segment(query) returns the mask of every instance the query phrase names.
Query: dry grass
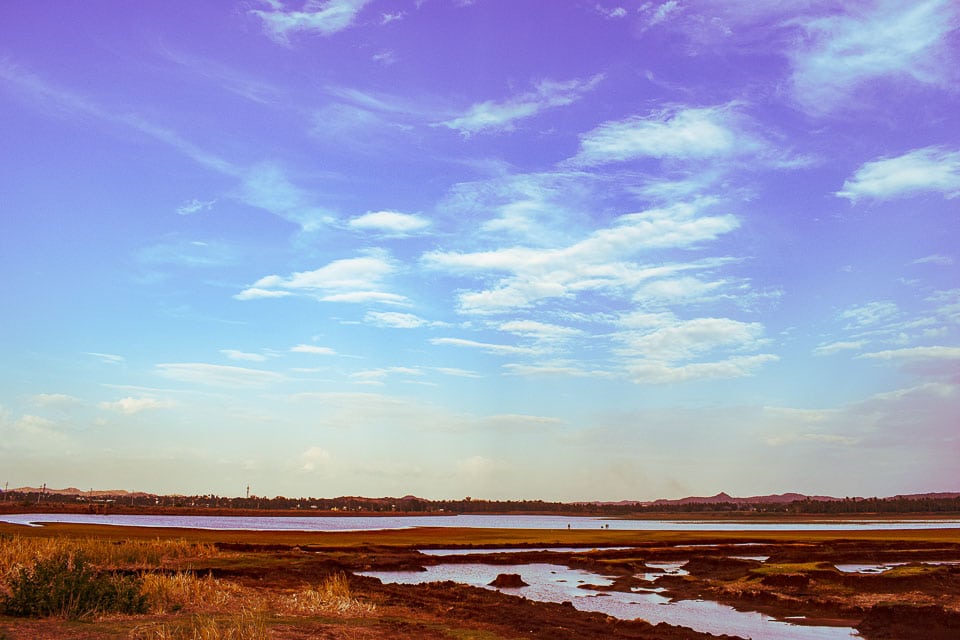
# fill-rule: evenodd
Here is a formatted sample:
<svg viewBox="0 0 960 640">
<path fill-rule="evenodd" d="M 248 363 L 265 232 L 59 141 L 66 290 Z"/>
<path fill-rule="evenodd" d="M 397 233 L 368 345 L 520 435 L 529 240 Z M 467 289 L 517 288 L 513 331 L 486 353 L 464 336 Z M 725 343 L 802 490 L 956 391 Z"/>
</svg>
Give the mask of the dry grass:
<svg viewBox="0 0 960 640">
<path fill-rule="evenodd" d="M 266 613 L 258 610 L 243 609 L 240 613 L 227 616 L 217 616 L 206 614 L 195 615 L 185 622 L 177 623 L 161 623 L 141 625 L 133 629 L 128 636 L 131 640 L 263 640 L 269 638 Z"/>
<path fill-rule="evenodd" d="M 159 573 L 146 573 L 141 578 L 142 584 L 141 591 L 147 598 L 151 612 L 160 614 L 174 612 L 209 613 L 236 610 L 244 606 L 259 604 L 261 598 L 257 590 L 244 587 L 232 581 L 218 579 L 211 576 L 199 577 L 192 573 L 163 574 Z"/>
<path fill-rule="evenodd" d="M 308 586 L 291 594 L 280 596 L 273 604 L 280 613 L 287 615 L 321 615 L 360 616 L 372 614 L 376 609 L 374 605 L 362 602 L 353 597 L 346 574 L 336 573 L 327 577 L 316 587 Z"/>
<path fill-rule="evenodd" d="M 96 538 L 76 538 L 12 536 L 0 538 L 0 582 L 5 582 L 20 568 L 33 566 L 39 561 L 62 555 L 73 556 L 80 554 L 92 565 L 102 569 L 147 569 L 161 567 L 167 562 L 209 557 L 218 553 L 214 545 L 206 543 L 193 543 L 180 539 L 136 539 L 113 541 Z"/>
</svg>

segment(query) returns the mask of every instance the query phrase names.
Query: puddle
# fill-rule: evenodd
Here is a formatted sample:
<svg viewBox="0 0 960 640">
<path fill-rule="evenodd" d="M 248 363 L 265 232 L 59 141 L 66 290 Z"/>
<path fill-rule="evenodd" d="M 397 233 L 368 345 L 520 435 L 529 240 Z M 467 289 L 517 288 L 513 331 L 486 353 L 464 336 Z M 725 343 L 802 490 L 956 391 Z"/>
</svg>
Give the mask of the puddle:
<svg viewBox="0 0 960 640">
<path fill-rule="evenodd" d="M 532 552 L 577 553 L 588 553 L 602 551 L 615 551 L 632 549 L 634 547 L 623 546 L 619 547 L 562 547 L 512 548 L 486 548 L 482 549 L 476 548 L 434 549 L 419 549 L 418 551 L 425 555 L 435 556 L 456 555 L 471 555 Z"/>
<path fill-rule="evenodd" d="M 375 577 L 386 583 L 416 584 L 449 580 L 464 584 L 492 589 L 488 584 L 500 573 L 518 573 L 530 587 L 498 590 L 506 593 L 546 602 L 570 602 L 579 610 L 600 612 L 622 619 L 642 618 L 654 624 L 662 622 L 690 627 L 702 632 L 768 640 L 840 640 L 858 636 L 852 628 L 797 625 L 779 621 L 760 613 L 739 611 L 716 602 L 696 600 L 671 601 L 654 590 L 623 592 L 600 592 L 579 588 L 580 585 L 606 586 L 612 584 L 612 578 L 560 565 L 534 564 L 495 566 L 480 564 L 457 564 L 427 567 L 427 571 L 363 572 L 359 575 Z M 679 576 L 685 573 L 681 563 L 652 563 L 648 565 Z M 649 574 L 658 577 L 664 573 Z"/>
<path fill-rule="evenodd" d="M 680 561 L 678 562 L 649 562 L 645 563 L 648 568 L 657 569 L 661 569 L 660 572 L 643 573 L 637 575 L 642 579 L 649 581 L 654 581 L 665 575 L 681 576 L 690 574 L 682 568 L 686 563 L 686 561 Z"/>
<path fill-rule="evenodd" d="M 909 562 L 890 562 L 888 563 L 871 563 L 863 564 L 851 563 L 835 564 L 834 566 L 840 571 L 846 573 L 879 574 L 883 573 L 893 568 L 910 564 Z M 960 564 L 960 561 L 924 561 L 917 564 L 938 566 L 939 565 L 951 565 Z"/>
<path fill-rule="evenodd" d="M 761 562 L 765 562 L 769 559 L 770 555 L 739 555 L 737 556 L 730 556 L 731 559 L 746 560 L 756 561 Z"/>
</svg>

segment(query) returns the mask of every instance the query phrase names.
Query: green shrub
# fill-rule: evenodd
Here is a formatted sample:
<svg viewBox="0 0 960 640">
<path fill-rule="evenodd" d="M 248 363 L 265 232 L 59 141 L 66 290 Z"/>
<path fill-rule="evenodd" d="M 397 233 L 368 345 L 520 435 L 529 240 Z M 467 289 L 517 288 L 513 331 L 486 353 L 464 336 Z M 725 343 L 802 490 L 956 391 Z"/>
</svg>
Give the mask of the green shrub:
<svg viewBox="0 0 960 640">
<path fill-rule="evenodd" d="M 141 613 L 147 610 L 146 598 L 140 593 L 140 579 L 135 577 L 99 573 L 90 566 L 81 554 L 61 553 L 37 562 L 31 568 L 19 568 L 10 585 L 10 594 L 0 599 L 0 611 L 11 616 L 30 617 L 58 616 L 73 619 L 110 612 L 129 613 Z"/>
</svg>

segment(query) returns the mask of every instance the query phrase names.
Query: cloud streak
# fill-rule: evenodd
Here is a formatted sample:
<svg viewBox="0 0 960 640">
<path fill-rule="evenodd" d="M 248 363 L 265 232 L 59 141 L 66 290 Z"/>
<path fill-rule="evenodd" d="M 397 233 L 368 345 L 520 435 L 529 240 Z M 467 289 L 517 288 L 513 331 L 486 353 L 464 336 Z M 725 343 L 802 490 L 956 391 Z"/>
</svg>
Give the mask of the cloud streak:
<svg viewBox="0 0 960 640">
<path fill-rule="evenodd" d="M 472 105 L 464 114 L 441 123 L 441 124 L 466 136 L 484 132 L 512 131 L 518 121 L 533 117 L 547 109 L 570 105 L 578 100 L 586 93 L 596 88 L 603 79 L 602 73 L 585 80 L 552 81 L 546 80 L 539 82 L 532 91 L 521 94 L 501 102 L 486 101 Z"/>
<path fill-rule="evenodd" d="M 925 193 L 939 193 L 950 199 L 960 196 L 960 152 L 947 150 L 941 147 L 927 147 L 914 150 L 899 156 L 870 161 L 859 167 L 852 177 L 845 181 L 842 189 L 835 194 L 854 203 L 864 199 L 882 201 Z"/>
</svg>

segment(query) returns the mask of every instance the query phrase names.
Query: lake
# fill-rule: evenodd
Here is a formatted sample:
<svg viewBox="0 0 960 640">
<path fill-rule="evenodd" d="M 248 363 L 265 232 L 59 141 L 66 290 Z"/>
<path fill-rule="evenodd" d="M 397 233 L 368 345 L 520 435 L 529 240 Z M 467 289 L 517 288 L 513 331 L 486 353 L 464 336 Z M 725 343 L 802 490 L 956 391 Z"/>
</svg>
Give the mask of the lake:
<svg viewBox="0 0 960 640">
<path fill-rule="evenodd" d="M 641 531 L 843 531 L 960 528 L 960 519 L 909 519 L 887 520 L 863 519 L 792 522 L 777 521 L 652 520 L 629 520 L 547 515 L 464 515 L 442 516 L 305 516 L 301 517 L 251 516 L 209 516 L 94 514 L 0 514 L 0 522 L 33 526 L 48 523 L 59 523 L 222 530 L 280 531 L 366 531 L 429 527 L 445 527 L 560 530 L 571 529 L 599 529 Z"/>
</svg>

